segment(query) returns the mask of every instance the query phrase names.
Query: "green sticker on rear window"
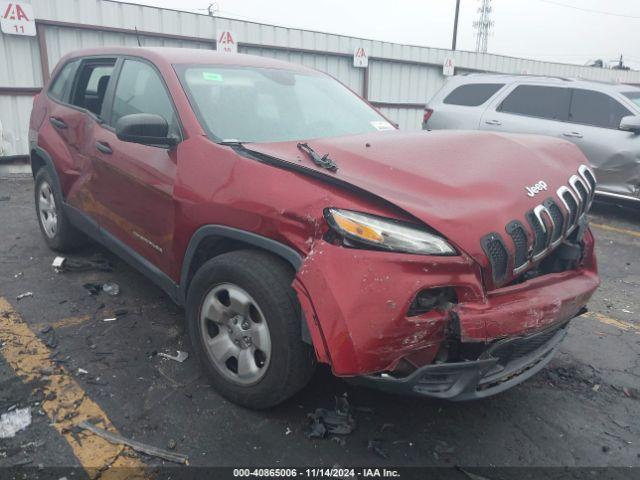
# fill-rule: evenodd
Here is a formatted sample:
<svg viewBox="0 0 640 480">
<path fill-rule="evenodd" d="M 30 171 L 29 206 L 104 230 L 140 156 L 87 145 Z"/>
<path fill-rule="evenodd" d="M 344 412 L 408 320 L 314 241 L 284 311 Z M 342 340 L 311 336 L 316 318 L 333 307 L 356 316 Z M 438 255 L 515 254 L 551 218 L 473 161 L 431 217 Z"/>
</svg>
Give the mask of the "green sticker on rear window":
<svg viewBox="0 0 640 480">
<path fill-rule="evenodd" d="M 219 73 L 207 72 L 203 72 L 202 75 L 204 80 L 211 81 L 222 82 L 223 80 L 222 75 L 218 74 Z"/>
</svg>

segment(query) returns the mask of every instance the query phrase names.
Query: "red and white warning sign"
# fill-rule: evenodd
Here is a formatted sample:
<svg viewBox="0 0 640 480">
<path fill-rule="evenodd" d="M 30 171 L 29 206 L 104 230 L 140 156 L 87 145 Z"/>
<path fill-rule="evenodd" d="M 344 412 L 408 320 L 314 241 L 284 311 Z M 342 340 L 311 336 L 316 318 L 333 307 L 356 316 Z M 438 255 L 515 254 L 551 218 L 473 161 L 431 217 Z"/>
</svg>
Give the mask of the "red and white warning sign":
<svg viewBox="0 0 640 480">
<path fill-rule="evenodd" d="M 0 27 L 2 32 L 6 34 L 32 36 L 36 36 L 36 30 L 35 19 L 32 5 L 22 2 L 9 1 L 11 2 L 0 2 Z"/>
<path fill-rule="evenodd" d="M 365 68 L 368 66 L 368 55 L 363 47 L 359 47 L 354 50 L 353 63 L 354 67 Z"/>
<path fill-rule="evenodd" d="M 238 46 L 235 33 L 228 31 L 222 31 L 218 37 L 217 42 L 217 46 L 216 48 L 218 52 L 227 53 L 237 53 Z"/>
<path fill-rule="evenodd" d="M 453 76 L 455 72 L 455 65 L 454 61 L 451 57 L 447 57 L 444 61 L 443 66 L 443 75 L 446 76 Z"/>
</svg>

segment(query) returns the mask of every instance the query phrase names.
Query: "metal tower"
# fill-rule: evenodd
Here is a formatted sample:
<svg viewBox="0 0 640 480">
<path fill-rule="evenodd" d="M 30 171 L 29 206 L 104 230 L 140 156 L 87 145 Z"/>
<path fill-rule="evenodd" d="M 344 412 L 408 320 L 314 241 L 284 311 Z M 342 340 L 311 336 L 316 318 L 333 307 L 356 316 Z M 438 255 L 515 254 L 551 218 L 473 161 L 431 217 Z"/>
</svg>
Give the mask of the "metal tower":
<svg viewBox="0 0 640 480">
<path fill-rule="evenodd" d="M 474 21 L 473 26 L 476 31 L 476 52 L 485 53 L 487 52 L 488 42 L 488 38 L 495 22 L 491 18 L 492 9 L 491 4 L 491 0 L 481 0 L 481 5 L 478 9 L 479 19 Z"/>
</svg>

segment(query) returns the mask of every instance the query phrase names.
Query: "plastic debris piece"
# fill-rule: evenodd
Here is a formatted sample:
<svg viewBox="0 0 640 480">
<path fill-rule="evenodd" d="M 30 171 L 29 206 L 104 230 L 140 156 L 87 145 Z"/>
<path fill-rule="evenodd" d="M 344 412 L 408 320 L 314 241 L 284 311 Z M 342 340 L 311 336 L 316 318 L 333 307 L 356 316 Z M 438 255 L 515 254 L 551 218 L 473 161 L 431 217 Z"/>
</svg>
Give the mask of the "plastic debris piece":
<svg viewBox="0 0 640 480">
<path fill-rule="evenodd" d="M 66 258 L 65 257 L 57 256 L 52 263 L 52 266 L 57 273 L 62 273 L 60 272 L 64 271 L 64 266 L 66 262 Z"/>
<path fill-rule="evenodd" d="M 185 361 L 188 357 L 189 356 L 187 352 L 177 350 L 177 356 L 173 356 L 162 352 L 158 353 L 158 355 L 164 358 L 172 360 L 181 363 Z"/>
<path fill-rule="evenodd" d="M 83 284 L 83 288 L 84 288 L 88 291 L 89 295 L 94 296 L 99 294 L 102 290 L 102 286 L 101 284 L 91 283 L 87 283 Z"/>
<path fill-rule="evenodd" d="M 88 374 L 89 372 L 87 370 L 80 368 L 79 367 L 77 373 L 80 374 Z"/>
<path fill-rule="evenodd" d="M 147 445 L 137 441 L 128 439 L 118 434 L 106 431 L 88 422 L 84 421 L 78 425 L 80 428 L 88 430 L 113 444 L 121 444 L 126 445 L 134 450 L 153 456 L 177 463 L 188 465 L 188 456 L 181 454 L 172 452 Z"/>
<path fill-rule="evenodd" d="M 33 292 L 25 292 L 23 293 L 18 295 L 16 298 L 18 301 L 28 297 L 33 297 Z"/>
<path fill-rule="evenodd" d="M 310 429 L 307 433 L 307 438 L 324 438 L 327 434 L 344 435 L 352 434 L 356 427 L 356 422 L 350 412 L 351 409 L 346 396 L 336 397 L 336 408 L 332 410 L 321 408 L 316 409 L 314 413 L 307 414 L 310 421 Z"/>
<path fill-rule="evenodd" d="M 368 450 L 374 453 L 378 456 L 384 459 L 388 459 L 388 455 L 387 453 L 382 447 L 382 442 L 379 440 L 374 440 L 369 440 L 367 447 Z"/>
<path fill-rule="evenodd" d="M 13 438 L 16 433 L 27 428 L 31 424 L 32 420 L 31 409 L 30 407 L 19 409 L 15 409 L 1 415 L 0 418 L 0 438 Z"/>
<path fill-rule="evenodd" d="M 109 272 L 113 271 L 113 267 L 108 260 L 98 253 L 89 259 L 77 259 L 61 257 L 55 257 L 53 266 L 55 270 L 56 261 L 60 262 L 60 266 L 56 271 L 60 272 L 83 271 L 88 271 L 95 270 Z"/>
<path fill-rule="evenodd" d="M 117 317 L 113 317 L 115 318 L 106 318 L 102 321 L 107 322 L 113 322 L 117 320 Z"/>
<path fill-rule="evenodd" d="M 119 285 L 113 282 L 108 282 L 102 285 L 102 290 L 106 293 L 111 296 L 115 296 L 119 295 L 120 291 L 120 289 Z"/>
</svg>

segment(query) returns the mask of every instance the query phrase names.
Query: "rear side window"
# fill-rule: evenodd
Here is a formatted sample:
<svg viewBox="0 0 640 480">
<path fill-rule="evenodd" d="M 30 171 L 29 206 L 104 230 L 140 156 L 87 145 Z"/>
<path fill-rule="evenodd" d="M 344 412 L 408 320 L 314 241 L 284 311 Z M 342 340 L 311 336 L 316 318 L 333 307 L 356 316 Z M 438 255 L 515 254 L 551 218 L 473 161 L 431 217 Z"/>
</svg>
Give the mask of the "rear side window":
<svg viewBox="0 0 640 480">
<path fill-rule="evenodd" d="M 502 112 L 542 118 L 551 120 L 564 121 L 568 121 L 569 108 L 571 93 L 570 89 L 566 88 L 537 86 L 529 85 L 520 85 L 512 91 L 497 109 Z"/>
<path fill-rule="evenodd" d="M 603 93 L 599 92 L 581 89 L 575 89 L 573 92 L 569 121 L 576 123 L 605 128 L 618 129 L 620 125 L 622 118 L 633 114 L 613 98 Z"/>
<path fill-rule="evenodd" d="M 180 135 L 178 123 L 172 103 L 161 79 L 155 69 L 145 62 L 134 60 L 125 60 L 118 81 L 115 92 L 113 108 L 110 122 L 113 127 L 121 117 L 132 114 L 144 113 L 160 115 L 168 122 L 170 135 Z"/>
<path fill-rule="evenodd" d="M 632 101 L 637 105 L 640 107 L 640 92 L 626 92 L 622 94 Z"/>
<path fill-rule="evenodd" d="M 97 116 L 100 116 L 106 92 L 115 64 L 115 59 L 92 59 L 83 62 L 79 68 L 78 79 L 71 100 L 72 104 L 85 109 L 93 113 Z"/>
<path fill-rule="evenodd" d="M 80 60 L 76 60 L 66 64 L 53 81 L 49 90 L 49 95 L 55 99 L 65 103 L 67 100 L 69 90 L 74 78 L 76 70 Z"/>
<path fill-rule="evenodd" d="M 455 89 L 444 99 L 443 103 L 448 104 L 464 106 L 480 106 L 490 99 L 494 94 L 504 86 L 504 84 L 486 83 L 488 84 L 471 84 L 461 86 Z"/>
</svg>

